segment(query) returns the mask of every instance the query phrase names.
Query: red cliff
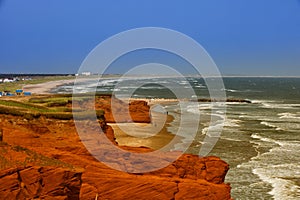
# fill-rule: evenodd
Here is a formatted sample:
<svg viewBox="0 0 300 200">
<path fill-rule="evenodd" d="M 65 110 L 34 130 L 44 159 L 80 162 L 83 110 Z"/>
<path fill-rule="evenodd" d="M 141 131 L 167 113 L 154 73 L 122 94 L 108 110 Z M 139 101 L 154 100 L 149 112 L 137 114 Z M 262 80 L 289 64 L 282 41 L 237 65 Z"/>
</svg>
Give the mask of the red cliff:
<svg viewBox="0 0 300 200">
<path fill-rule="evenodd" d="M 183 155 L 177 160 L 165 168 L 150 173 L 132 174 L 115 170 L 96 160 L 85 148 L 78 137 L 73 121 L 48 119 L 44 118 L 33 119 L 28 121 L 20 117 L 15 117 L 7 115 L 0 115 L 0 126 L 3 130 L 3 141 L 0 147 L 0 158 L 6 165 L 1 165 L 0 178 L 0 199 L 31 199 L 35 198 L 46 199 L 115 199 L 174 199 L 217 199 L 231 199 L 230 192 L 230 185 L 224 183 L 225 176 L 229 168 L 228 164 L 216 157 L 209 157 L 201 158 L 195 155 Z M 149 106 L 142 102 L 136 102 L 131 105 L 131 112 L 140 120 L 149 120 L 142 115 L 149 111 Z M 120 147 L 128 151 L 141 153 L 152 151 L 148 148 Z M 105 130 L 109 138 L 114 141 L 113 131 L 108 125 Z M 110 162 L 127 162 L 121 158 Z M 132 163 L 126 163 L 130 167 Z"/>
<path fill-rule="evenodd" d="M 12 168 L 5 170 L 0 171 L 0 199 L 10 200 L 17 199 L 31 199 L 35 198 L 44 199 L 70 199 L 74 200 L 79 199 L 80 190 L 81 186 L 81 173 L 55 167 L 38 167 L 34 166 L 32 167 L 24 167 Z"/>
</svg>

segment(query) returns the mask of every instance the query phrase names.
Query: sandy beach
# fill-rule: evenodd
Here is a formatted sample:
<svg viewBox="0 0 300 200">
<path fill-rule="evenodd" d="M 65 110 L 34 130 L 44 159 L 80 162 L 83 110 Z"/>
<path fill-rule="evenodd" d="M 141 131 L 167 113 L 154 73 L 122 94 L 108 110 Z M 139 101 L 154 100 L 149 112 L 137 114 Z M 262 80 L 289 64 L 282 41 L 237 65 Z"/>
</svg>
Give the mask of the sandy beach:
<svg viewBox="0 0 300 200">
<path fill-rule="evenodd" d="M 99 78 L 93 77 L 77 77 L 73 79 L 64 80 L 50 81 L 42 83 L 36 84 L 27 84 L 23 86 L 23 90 L 26 91 L 30 92 L 33 94 L 50 94 L 51 90 L 52 90 L 60 86 L 68 84 L 73 84 L 76 82 L 77 83 L 94 80 L 98 80 Z M 105 78 L 101 78 L 102 79 L 107 79 L 106 76 Z"/>
<path fill-rule="evenodd" d="M 53 81 L 37 84 L 32 84 L 24 85 L 22 90 L 30 92 L 33 94 L 49 94 L 51 90 L 59 86 L 67 84 L 70 84 L 74 83 L 75 79 L 71 79 L 73 80 L 63 80 Z"/>
<path fill-rule="evenodd" d="M 50 94 L 51 90 L 52 90 L 60 86 L 68 84 L 74 84 L 75 80 L 77 82 L 82 82 L 87 81 L 92 79 L 88 78 L 76 78 L 78 79 L 64 80 L 50 81 L 48 82 L 36 84 L 30 84 L 24 85 L 22 89 L 25 91 L 31 92 L 33 94 Z M 131 98 L 129 99 L 121 99 L 125 102 L 135 101 L 136 100 L 143 101 L 147 102 L 150 106 L 152 105 L 168 103 L 174 103 L 178 102 L 178 99 L 168 99 L 158 98 L 154 99 L 138 98 Z M 107 79 L 109 78 L 104 78 Z"/>
<path fill-rule="evenodd" d="M 108 123 L 113 129 L 115 134 L 116 140 L 120 145 L 138 147 L 145 146 L 143 147 L 148 147 L 155 150 L 159 149 L 167 145 L 175 136 L 170 132 L 168 130 L 169 123 L 173 121 L 173 116 L 157 112 L 151 112 L 152 117 L 151 121 L 153 122 L 149 123 Z"/>
</svg>

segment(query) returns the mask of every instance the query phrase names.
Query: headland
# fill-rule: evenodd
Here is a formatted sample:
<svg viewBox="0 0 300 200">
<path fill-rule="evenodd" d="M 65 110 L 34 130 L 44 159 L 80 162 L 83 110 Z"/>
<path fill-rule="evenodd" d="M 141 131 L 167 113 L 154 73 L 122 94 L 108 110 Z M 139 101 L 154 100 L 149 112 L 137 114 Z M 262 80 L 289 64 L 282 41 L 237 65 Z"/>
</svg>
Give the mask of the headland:
<svg viewBox="0 0 300 200">
<path fill-rule="evenodd" d="M 195 155 L 184 154 L 177 160 L 166 167 L 157 171 L 139 174 L 134 174 L 118 171 L 110 168 L 97 160 L 88 152 L 78 136 L 72 114 L 72 99 L 70 95 L 34 95 L 29 97 L 7 97 L 1 99 L 0 113 L 0 126 L 3 137 L 0 145 L 1 149 L 0 196 L 7 199 L 43 198 L 60 199 L 149 199 L 155 198 L 160 199 L 230 199 L 230 185 L 224 183 L 226 173 L 229 169 L 228 164 L 216 157 L 209 157 L 201 158 Z M 148 147 L 142 147 L 126 144 L 126 139 L 122 141 L 122 136 L 114 133 L 114 129 L 106 123 L 109 122 L 113 127 L 115 122 L 110 109 L 111 96 L 96 96 L 95 107 L 99 124 L 105 131 L 106 136 L 111 140 L 112 144 L 130 152 L 144 153 L 155 150 Z M 150 106 L 144 101 L 132 101 L 129 106 L 130 114 L 133 122 L 138 123 L 143 127 L 152 122 L 149 114 Z M 120 101 L 116 100 L 119 105 L 118 113 L 121 117 L 127 105 Z M 130 121 L 125 117 L 118 119 L 125 123 Z M 84 116 L 89 113 L 83 113 L 83 123 L 89 123 Z M 127 162 L 123 158 L 111 162 Z M 166 129 L 160 135 L 167 136 Z M 127 163 L 128 166 L 137 164 L 135 163 Z M 165 137 L 164 142 L 171 138 Z M 123 142 L 118 145 L 118 139 Z"/>
</svg>

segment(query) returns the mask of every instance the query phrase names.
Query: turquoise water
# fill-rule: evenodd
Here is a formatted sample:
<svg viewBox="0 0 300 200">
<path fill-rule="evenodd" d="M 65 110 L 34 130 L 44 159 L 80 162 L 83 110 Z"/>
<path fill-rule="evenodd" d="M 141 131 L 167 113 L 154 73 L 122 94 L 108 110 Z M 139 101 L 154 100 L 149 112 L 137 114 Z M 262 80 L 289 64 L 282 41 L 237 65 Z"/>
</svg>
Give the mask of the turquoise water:
<svg viewBox="0 0 300 200">
<path fill-rule="evenodd" d="M 233 199 L 300 199 L 300 193 L 300 99 L 300 78 L 224 78 L 225 91 L 228 98 L 252 100 L 252 104 L 242 103 L 226 103 L 226 118 L 220 139 L 209 155 L 219 156 L 231 165 L 226 180 L 231 183 Z M 103 93 L 111 93 L 117 89 L 119 97 L 126 96 L 129 90 L 134 90 L 132 97 L 137 98 L 175 98 L 174 93 L 164 86 L 171 85 L 179 88 L 183 93 L 191 85 L 197 98 L 210 98 L 206 83 L 203 79 L 190 77 L 186 80 L 173 78 L 154 78 L 127 80 L 106 79 L 99 82 L 97 90 Z M 183 143 L 194 140 L 190 149 L 191 153 L 197 154 L 201 148 L 209 123 L 211 115 L 211 109 L 216 109 L 209 102 L 197 104 L 193 102 L 185 102 L 184 109 L 179 109 L 179 105 L 172 103 L 163 105 L 166 110 L 175 117 L 169 130 L 175 134 L 180 124 L 180 116 L 185 115 L 190 121 L 182 124 L 185 131 L 182 135 Z M 194 139 L 189 136 L 189 129 L 193 124 L 194 114 L 200 112 L 201 116 L 198 133 Z M 72 85 L 60 87 L 52 92 L 67 93 L 72 92 Z M 87 82 L 82 85 L 82 92 L 90 92 L 95 86 L 91 82 Z M 127 83 L 114 87 L 122 81 Z M 216 122 L 211 128 L 219 126 Z M 179 144 L 176 149 L 182 149 Z M 196 97 L 186 96 L 187 99 Z M 137 85 L 141 86 L 135 91 Z"/>
</svg>

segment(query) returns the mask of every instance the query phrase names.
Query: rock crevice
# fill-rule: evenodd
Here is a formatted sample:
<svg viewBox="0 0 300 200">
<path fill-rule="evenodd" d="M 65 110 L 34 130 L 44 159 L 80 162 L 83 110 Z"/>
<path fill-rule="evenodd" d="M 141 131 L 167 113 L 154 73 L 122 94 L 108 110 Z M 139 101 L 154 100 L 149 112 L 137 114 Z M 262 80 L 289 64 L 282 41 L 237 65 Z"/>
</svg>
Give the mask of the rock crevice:
<svg viewBox="0 0 300 200">
<path fill-rule="evenodd" d="M 15 168 L 8 169 L 0 172 L 0 199 L 4 199 L 8 200 L 13 199 L 31 199 L 35 198 L 46 199 L 79 199 L 80 190 L 81 186 L 81 172 L 69 171 L 65 169 L 61 168 L 53 167 L 41 167 L 31 166 L 33 167 Z"/>
</svg>

